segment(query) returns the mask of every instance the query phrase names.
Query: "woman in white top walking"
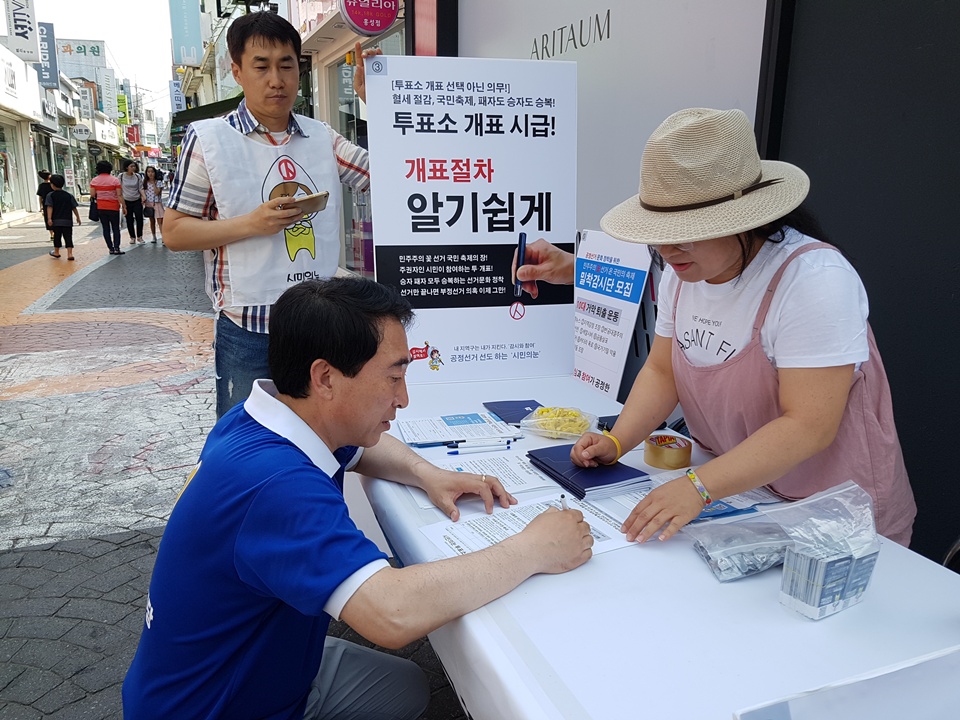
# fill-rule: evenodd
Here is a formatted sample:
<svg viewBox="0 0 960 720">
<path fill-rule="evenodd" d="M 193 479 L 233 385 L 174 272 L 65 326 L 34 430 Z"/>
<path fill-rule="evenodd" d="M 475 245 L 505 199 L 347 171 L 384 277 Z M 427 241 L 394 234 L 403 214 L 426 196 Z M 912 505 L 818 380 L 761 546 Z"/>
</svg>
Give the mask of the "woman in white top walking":
<svg viewBox="0 0 960 720">
<path fill-rule="evenodd" d="M 142 236 L 144 222 L 143 205 L 145 199 L 142 185 L 143 177 L 139 172 L 138 163 L 130 161 L 120 177 L 122 193 L 126 206 L 126 221 L 131 245 L 144 242 Z"/>
</svg>

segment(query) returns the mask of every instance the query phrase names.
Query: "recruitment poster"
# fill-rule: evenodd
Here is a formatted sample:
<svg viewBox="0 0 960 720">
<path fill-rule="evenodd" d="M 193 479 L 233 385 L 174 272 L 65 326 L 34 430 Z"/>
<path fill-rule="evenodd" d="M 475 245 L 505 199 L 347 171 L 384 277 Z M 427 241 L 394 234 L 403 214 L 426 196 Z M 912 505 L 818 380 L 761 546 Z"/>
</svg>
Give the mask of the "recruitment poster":
<svg viewBox="0 0 960 720">
<path fill-rule="evenodd" d="M 575 377 L 613 398 L 617 397 L 645 283 L 649 275 L 650 256 L 645 245 L 619 241 L 600 231 L 584 231 L 578 249 L 575 274 Z"/>
<path fill-rule="evenodd" d="M 573 368 L 573 290 L 571 284 L 539 284 L 537 298 L 516 291 L 510 269 L 522 243 L 529 259 L 538 253 L 532 245 L 542 240 L 572 253 L 576 231 L 576 67 L 574 63 L 430 57 L 376 56 L 366 63 L 376 280 L 397 288 L 416 308 L 417 322 L 408 334 L 414 359 L 407 373 L 410 381 L 448 381 L 570 374 Z"/>
</svg>

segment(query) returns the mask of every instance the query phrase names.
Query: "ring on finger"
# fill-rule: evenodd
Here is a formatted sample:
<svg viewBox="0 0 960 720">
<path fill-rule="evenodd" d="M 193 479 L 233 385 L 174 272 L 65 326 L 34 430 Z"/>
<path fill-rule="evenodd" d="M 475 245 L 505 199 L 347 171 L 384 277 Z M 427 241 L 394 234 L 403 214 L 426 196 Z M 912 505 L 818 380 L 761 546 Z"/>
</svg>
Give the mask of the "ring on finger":
<svg viewBox="0 0 960 720">
<path fill-rule="evenodd" d="M 486 476 L 484 473 L 481 477 L 481 482 L 486 483 Z"/>
</svg>

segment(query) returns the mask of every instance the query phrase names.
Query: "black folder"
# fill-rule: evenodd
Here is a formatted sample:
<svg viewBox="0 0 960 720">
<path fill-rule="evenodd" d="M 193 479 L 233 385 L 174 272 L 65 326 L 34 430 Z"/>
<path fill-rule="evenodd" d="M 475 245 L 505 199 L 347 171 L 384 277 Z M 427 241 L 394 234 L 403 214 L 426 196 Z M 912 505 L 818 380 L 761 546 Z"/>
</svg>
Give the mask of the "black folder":
<svg viewBox="0 0 960 720">
<path fill-rule="evenodd" d="M 570 459 L 571 444 L 534 449 L 527 453 L 530 462 L 578 499 L 592 500 L 628 492 L 639 484 L 647 481 L 649 475 L 643 471 L 619 462 L 609 465 L 603 465 L 593 468 L 585 468 L 575 465 Z"/>
</svg>

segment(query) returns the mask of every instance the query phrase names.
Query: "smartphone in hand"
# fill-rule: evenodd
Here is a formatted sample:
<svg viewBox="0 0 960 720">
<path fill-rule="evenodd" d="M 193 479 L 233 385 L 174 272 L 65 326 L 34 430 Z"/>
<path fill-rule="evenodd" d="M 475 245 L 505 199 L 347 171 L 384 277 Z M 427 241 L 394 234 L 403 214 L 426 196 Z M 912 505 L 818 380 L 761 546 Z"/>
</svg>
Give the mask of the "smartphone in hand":
<svg viewBox="0 0 960 720">
<path fill-rule="evenodd" d="M 285 202 L 281 207 L 296 205 L 302 210 L 304 215 L 310 215 L 325 209 L 329 196 L 329 191 L 322 191 L 314 194 L 291 198 Z"/>
</svg>

